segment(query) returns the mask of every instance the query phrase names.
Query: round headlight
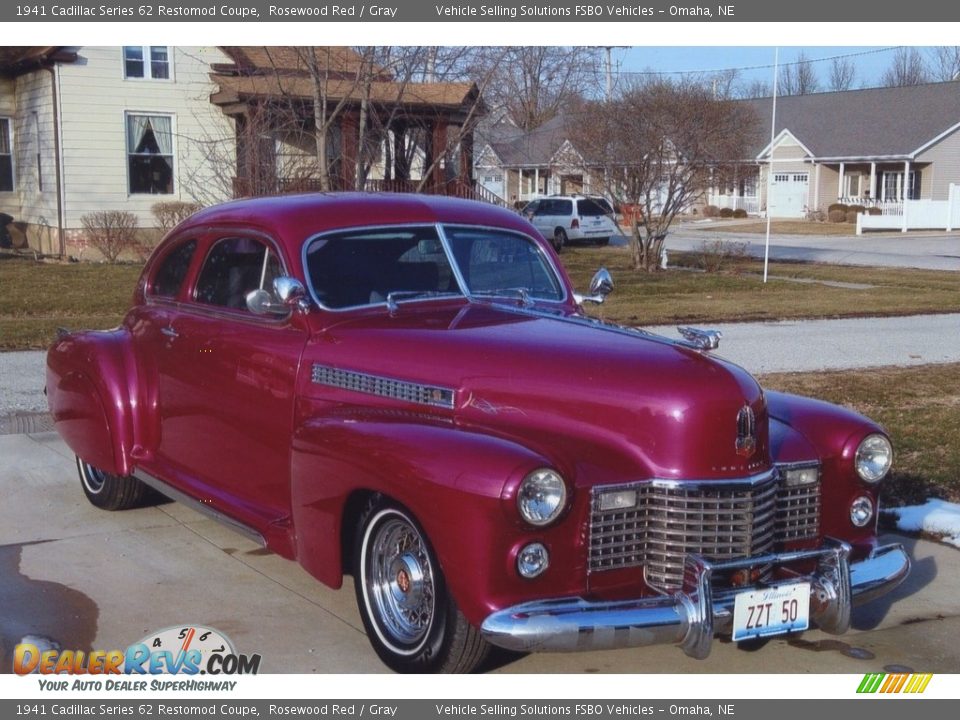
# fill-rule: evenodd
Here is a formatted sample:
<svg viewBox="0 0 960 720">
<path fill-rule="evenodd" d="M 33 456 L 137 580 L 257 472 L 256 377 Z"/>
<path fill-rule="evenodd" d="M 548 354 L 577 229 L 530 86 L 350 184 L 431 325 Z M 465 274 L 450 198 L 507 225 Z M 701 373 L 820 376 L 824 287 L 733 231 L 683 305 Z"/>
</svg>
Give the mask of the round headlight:
<svg viewBox="0 0 960 720">
<path fill-rule="evenodd" d="M 891 467 L 893 458 L 893 450 L 889 441 L 885 436 L 878 434 L 873 434 L 866 437 L 859 445 L 856 453 L 855 462 L 857 472 L 864 481 L 871 483 L 877 482 L 885 476 Z"/>
<path fill-rule="evenodd" d="M 850 510 L 850 518 L 852 523 L 857 527 L 863 527 L 867 525 L 873 517 L 874 508 L 872 500 L 866 496 L 862 496 L 857 498 L 852 502 Z"/>
<path fill-rule="evenodd" d="M 539 469 L 526 476 L 519 486 L 517 500 L 519 512 L 525 521 L 536 526 L 545 526 L 557 518 L 563 509 L 566 499 L 566 486 L 559 474 L 549 469 Z"/>
</svg>

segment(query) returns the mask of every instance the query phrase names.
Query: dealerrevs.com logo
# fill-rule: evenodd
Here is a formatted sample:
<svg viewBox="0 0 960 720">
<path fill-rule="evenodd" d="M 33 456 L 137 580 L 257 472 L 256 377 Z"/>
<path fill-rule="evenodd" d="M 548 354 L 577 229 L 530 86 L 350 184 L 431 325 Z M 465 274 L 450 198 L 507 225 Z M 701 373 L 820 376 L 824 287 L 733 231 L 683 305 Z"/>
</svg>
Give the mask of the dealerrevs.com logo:
<svg viewBox="0 0 960 720">
<path fill-rule="evenodd" d="M 24 642 L 17 645 L 14 652 L 14 672 L 19 675 L 37 674 L 104 675 L 158 675 L 162 674 L 219 675 L 257 674 L 261 658 L 259 654 L 248 655 L 238 654 L 229 638 L 216 629 L 195 625 L 169 627 L 151 634 L 122 650 L 97 650 L 89 651 L 40 648 L 36 643 Z"/>
</svg>

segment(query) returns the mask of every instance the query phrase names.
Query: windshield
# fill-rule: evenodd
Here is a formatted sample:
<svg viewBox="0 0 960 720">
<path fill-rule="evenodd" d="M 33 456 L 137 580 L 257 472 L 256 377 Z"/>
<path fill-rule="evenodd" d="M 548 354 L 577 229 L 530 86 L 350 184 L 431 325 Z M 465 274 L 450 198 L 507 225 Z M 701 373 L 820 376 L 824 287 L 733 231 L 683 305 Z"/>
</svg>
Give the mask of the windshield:
<svg viewBox="0 0 960 720">
<path fill-rule="evenodd" d="M 532 239 L 506 231 L 453 226 L 444 226 L 443 231 L 449 243 L 459 271 L 471 295 L 488 295 L 522 299 L 538 299 L 552 301 L 560 301 L 564 299 L 563 287 L 543 252 Z"/>
<path fill-rule="evenodd" d="M 340 309 L 385 303 L 398 300 L 411 300 L 451 295 L 463 296 L 435 227 L 421 227 L 379 228 L 340 232 L 318 237 L 310 242 L 306 251 L 306 263 L 309 281 L 316 300 L 325 308 Z"/>
</svg>

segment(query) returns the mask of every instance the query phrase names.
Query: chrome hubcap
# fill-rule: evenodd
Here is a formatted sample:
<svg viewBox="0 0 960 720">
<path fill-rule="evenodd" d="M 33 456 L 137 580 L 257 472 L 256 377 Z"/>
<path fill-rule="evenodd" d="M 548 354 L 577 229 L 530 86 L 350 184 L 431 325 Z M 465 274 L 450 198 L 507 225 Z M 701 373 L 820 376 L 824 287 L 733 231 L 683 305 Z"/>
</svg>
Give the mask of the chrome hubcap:
<svg viewBox="0 0 960 720">
<path fill-rule="evenodd" d="M 404 519 L 394 518 L 386 521 L 378 528 L 370 548 L 368 571 L 370 599 L 383 630 L 397 642 L 407 645 L 417 644 L 429 631 L 433 620 L 435 597 L 432 566 L 422 537 L 413 526 Z"/>
</svg>

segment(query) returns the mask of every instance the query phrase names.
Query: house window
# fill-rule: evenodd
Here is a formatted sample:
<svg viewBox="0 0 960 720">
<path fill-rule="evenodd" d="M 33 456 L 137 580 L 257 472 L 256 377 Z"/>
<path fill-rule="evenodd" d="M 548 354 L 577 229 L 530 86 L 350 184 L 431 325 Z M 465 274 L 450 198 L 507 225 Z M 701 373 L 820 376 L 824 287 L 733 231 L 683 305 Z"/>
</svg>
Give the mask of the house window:
<svg viewBox="0 0 960 720">
<path fill-rule="evenodd" d="M 125 78 L 170 79 L 169 47 L 165 46 L 123 46 Z"/>
<path fill-rule="evenodd" d="M 173 194 L 173 169 L 174 161 L 173 150 L 172 117 L 161 115 L 146 115 L 128 114 L 127 119 L 127 141 L 129 192 L 133 194 Z"/>
<path fill-rule="evenodd" d="M 859 174 L 846 174 L 844 178 L 844 196 L 851 198 L 859 198 L 861 195 L 861 182 L 862 176 Z"/>
<path fill-rule="evenodd" d="M 14 188 L 11 126 L 11 122 L 9 118 L 0 118 L 0 192 L 12 192 Z"/>
</svg>

